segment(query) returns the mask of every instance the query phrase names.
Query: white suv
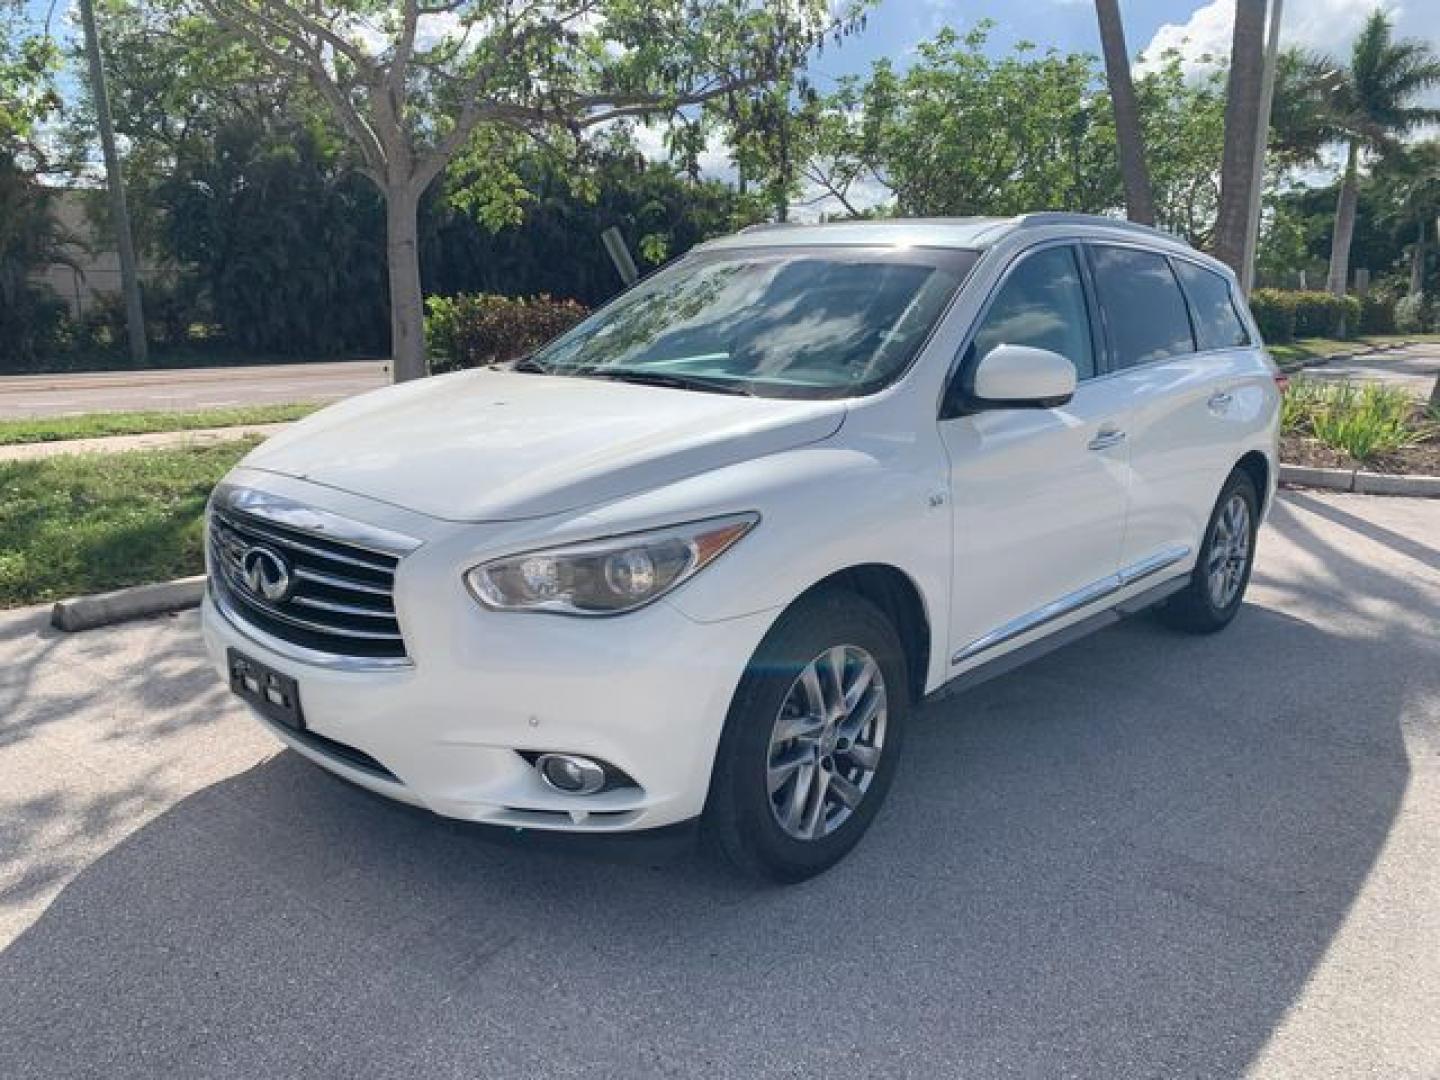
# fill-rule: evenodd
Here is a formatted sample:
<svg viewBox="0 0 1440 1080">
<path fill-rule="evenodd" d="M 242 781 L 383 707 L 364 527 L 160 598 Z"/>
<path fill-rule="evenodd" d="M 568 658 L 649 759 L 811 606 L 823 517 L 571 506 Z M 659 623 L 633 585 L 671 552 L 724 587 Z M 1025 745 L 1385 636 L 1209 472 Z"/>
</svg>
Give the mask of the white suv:
<svg viewBox="0 0 1440 1080">
<path fill-rule="evenodd" d="M 1252 565 L 1257 525 L 1274 494 L 1279 393 L 1275 373 L 1229 271 L 1171 236 L 1103 218 L 1037 213 L 1014 219 L 917 220 L 758 228 L 696 248 L 524 361 L 392 387 L 331 407 L 260 446 L 217 490 L 210 506 L 205 636 L 217 667 L 272 731 L 299 753 L 363 787 L 458 819 L 528 829 L 612 834 L 697 823 L 741 869 L 793 881 L 830 867 L 858 841 L 885 798 L 912 710 L 928 693 L 976 681 L 1149 604 L 1186 631 L 1218 631 L 1237 613 Z"/>
</svg>

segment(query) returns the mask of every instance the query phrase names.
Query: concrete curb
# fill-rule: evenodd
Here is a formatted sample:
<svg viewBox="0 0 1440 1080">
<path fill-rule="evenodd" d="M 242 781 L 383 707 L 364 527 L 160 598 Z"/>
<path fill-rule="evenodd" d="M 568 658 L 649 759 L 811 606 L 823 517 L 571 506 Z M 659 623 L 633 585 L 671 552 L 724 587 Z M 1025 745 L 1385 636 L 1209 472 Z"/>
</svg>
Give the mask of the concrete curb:
<svg viewBox="0 0 1440 1080">
<path fill-rule="evenodd" d="M 1345 492 L 1416 497 L 1440 498 L 1440 476 L 1382 474 L 1353 469 L 1321 468 L 1283 464 L 1279 467 L 1281 484 Z"/>
<path fill-rule="evenodd" d="M 204 594 L 206 578 L 201 575 L 160 583 L 144 585 L 59 601 L 53 606 L 50 623 L 57 629 L 71 632 L 85 630 L 151 615 L 180 611 L 198 606 Z"/>
</svg>

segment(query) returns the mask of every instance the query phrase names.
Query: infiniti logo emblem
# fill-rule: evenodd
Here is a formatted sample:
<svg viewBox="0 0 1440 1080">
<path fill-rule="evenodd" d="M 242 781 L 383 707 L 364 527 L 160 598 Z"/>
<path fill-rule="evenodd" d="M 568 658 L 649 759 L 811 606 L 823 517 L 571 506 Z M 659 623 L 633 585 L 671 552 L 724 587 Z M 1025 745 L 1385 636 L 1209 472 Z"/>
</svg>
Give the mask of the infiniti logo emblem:
<svg viewBox="0 0 1440 1080">
<path fill-rule="evenodd" d="M 269 547 L 256 545 L 246 549 L 241 558 L 241 571 L 244 584 L 251 593 L 272 602 L 281 602 L 289 597 L 292 587 L 291 571 L 284 557 Z"/>
</svg>

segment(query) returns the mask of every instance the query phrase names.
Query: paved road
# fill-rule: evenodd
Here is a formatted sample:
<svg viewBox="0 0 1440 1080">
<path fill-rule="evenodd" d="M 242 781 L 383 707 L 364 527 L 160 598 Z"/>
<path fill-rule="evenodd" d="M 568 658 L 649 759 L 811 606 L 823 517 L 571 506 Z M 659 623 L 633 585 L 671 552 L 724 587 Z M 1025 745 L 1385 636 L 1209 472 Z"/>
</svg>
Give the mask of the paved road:
<svg viewBox="0 0 1440 1080">
<path fill-rule="evenodd" d="M 1228 633 L 1207 640 L 1176 636 L 1140 618 L 921 713 L 891 803 L 855 856 L 829 875 L 789 891 L 740 885 L 694 857 L 655 866 L 496 846 L 467 830 L 366 796 L 306 765 L 244 720 L 199 661 L 193 615 L 61 638 L 24 612 L 0 622 L 0 1077 L 426 1077 L 871 1076 L 962 1077 L 1440 1077 L 1440 502 L 1288 493 L 1267 528 L 1252 600 Z"/>
<path fill-rule="evenodd" d="M 8 419 L 114 411 L 217 408 L 229 406 L 337 400 L 390 383 L 387 363 L 367 361 L 345 362 L 62 375 L 0 376 L 0 419 Z"/>
<path fill-rule="evenodd" d="M 1403 388 L 1418 396 L 1428 397 L 1440 372 L 1440 345 L 1424 344 L 1403 349 L 1360 356 L 1341 361 L 1335 361 L 1305 370 L 1306 377 L 1372 382 Z"/>
</svg>

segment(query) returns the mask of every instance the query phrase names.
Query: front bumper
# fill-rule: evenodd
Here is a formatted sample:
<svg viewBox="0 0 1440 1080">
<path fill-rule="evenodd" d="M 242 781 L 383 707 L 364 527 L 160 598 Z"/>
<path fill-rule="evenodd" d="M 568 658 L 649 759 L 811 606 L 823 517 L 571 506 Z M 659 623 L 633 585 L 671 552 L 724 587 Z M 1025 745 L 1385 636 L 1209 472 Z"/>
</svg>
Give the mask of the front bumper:
<svg viewBox="0 0 1440 1080">
<path fill-rule="evenodd" d="M 489 527 L 465 527 L 430 519 L 398 521 L 392 509 L 378 524 L 401 527 L 425 541 L 396 568 L 394 602 L 411 663 L 366 671 L 321 664 L 255 629 L 209 594 L 202 605 L 202 627 L 210 659 L 226 680 L 230 648 L 296 679 L 309 738 L 260 718 L 262 723 L 295 751 L 362 787 L 449 817 L 494 825 L 583 832 L 618 832 L 657 828 L 693 819 L 703 810 L 716 748 L 738 680 L 775 616 L 767 611 L 714 622 L 696 622 L 665 600 L 620 617 L 587 618 L 493 612 L 479 606 L 462 587 L 462 572 L 494 538 Z M 547 787 L 522 753 L 577 753 L 609 762 L 636 782 L 592 795 L 568 795 Z M 324 509 L 357 517 L 362 504 L 282 480 L 288 494 L 310 496 Z"/>
<path fill-rule="evenodd" d="M 251 638 L 207 596 L 201 612 L 207 650 L 218 671 L 228 679 L 227 650 L 233 648 L 297 680 L 307 731 L 373 757 L 394 779 L 355 764 L 324 746 L 261 718 L 266 727 L 298 753 L 372 791 L 451 817 L 496 825 L 582 831 L 618 831 L 653 828 L 688 820 L 702 812 L 715 751 L 737 680 L 770 622 L 765 615 L 700 625 L 662 602 L 616 621 L 475 613 L 473 635 L 443 655 L 416 654 L 413 667 L 395 671 L 347 672 L 306 665 Z M 565 795 L 546 786 L 520 752 L 575 752 L 610 762 L 637 782 L 590 796 Z M 503 629 L 486 625 L 503 619 Z"/>
</svg>

